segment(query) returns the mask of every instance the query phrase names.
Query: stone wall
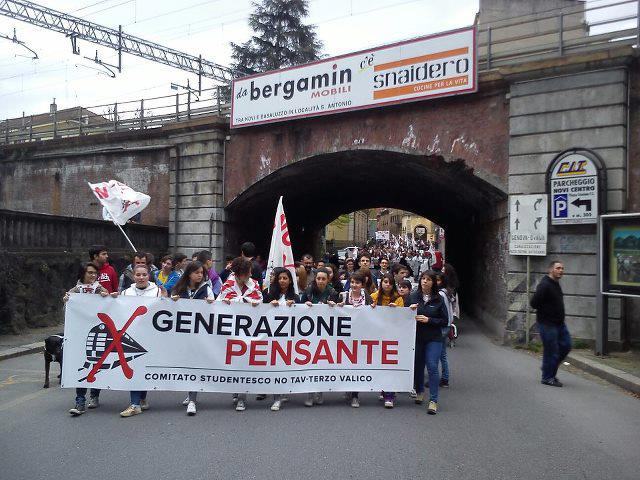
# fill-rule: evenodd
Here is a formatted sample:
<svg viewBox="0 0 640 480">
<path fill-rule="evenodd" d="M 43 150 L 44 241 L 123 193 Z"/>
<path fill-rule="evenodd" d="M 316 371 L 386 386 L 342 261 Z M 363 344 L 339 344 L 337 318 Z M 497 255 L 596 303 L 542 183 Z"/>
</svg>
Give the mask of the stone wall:
<svg viewBox="0 0 640 480">
<path fill-rule="evenodd" d="M 168 193 L 167 189 L 169 178 L 169 153 L 166 139 L 148 134 L 135 137 L 128 133 L 124 134 L 101 135 L 2 147 L 0 151 L 0 208 L 29 212 L 97 219 L 102 219 L 102 209 L 86 182 L 94 183 L 115 179 L 151 196 L 151 203 L 141 214 L 140 222 L 145 224 L 167 226 L 169 214 Z"/>
<path fill-rule="evenodd" d="M 547 193 L 545 175 L 548 167 L 558 153 L 572 147 L 582 147 L 592 149 L 600 155 L 606 167 L 607 183 L 607 213 L 625 212 L 626 206 L 627 98 L 627 71 L 624 67 L 605 70 L 513 83 L 510 94 L 509 195 Z M 549 225 L 548 257 L 532 257 L 532 290 L 546 271 L 549 260 L 557 258 L 565 263 L 565 276 L 561 283 L 564 291 L 568 326 L 576 338 L 593 339 L 595 332 L 597 253 L 596 225 L 553 226 Z M 507 323 L 507 334 L 520 335 L 523 330 L 526 300 L 525 257 L 509 256 L 508 268 L 509 317 Z M 621 342 L 621 300 L 612 298 L 609 311 L 610 341 Z M 532 312 L 532 326 L 536 317 Z"/>
<path fill-rule="evenodd" d="M 205 249 L 211 251 L 215 265 L 220 266 L 223 260 L 222 242 L 224 215 L 223 189 L 224 153 L 225 131 L 220 129 L 173 135 L 169 139 L 176 147 L 171 150 L 169 194 L 171 215 L 169 222 L 171 247 L 188 255 Z"/>
</svg>

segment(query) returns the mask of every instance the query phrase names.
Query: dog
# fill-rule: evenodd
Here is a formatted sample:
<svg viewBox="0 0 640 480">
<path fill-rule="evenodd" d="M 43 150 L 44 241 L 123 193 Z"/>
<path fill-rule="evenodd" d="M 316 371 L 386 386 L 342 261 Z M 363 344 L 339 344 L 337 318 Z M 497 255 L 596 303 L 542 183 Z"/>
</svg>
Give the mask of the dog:
<svg viewBox="0 0 640 480">
<path fill-rule="evenodd" d="M 45 361 L 45 382 L 43 388 L 49 388 L 49 380 L 50 366 L 51 362 L 58 362 L 60 365 L 60 369 L 62 373 L 63 353 L 63 343 L 64 337 L 62 333 L 55 335 L 51 335 L 45 339 L 44 357 Z M 58 378 L 61 384 L 61 372 Z"/>
</svg>

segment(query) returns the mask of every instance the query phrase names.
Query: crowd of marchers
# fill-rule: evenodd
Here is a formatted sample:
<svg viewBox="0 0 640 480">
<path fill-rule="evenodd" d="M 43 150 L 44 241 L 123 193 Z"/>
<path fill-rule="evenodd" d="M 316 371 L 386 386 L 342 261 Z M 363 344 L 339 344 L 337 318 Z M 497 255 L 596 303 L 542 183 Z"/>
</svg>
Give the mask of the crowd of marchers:
<svg viewBox="0 0 640 480">
<path fill-rule="evenodd" d="M 326 255 L 316 262 L 311 254 L 304 254 L 295 265 L 295 279 L 290 270 L 279 267 L 271 269 L 267 277 L 266 266 L 257 255 L 254 243 L 246 242 L 240 246 L 240 256 L 227 258 L 223 269 L 219 273 L 214 270 L 211 251 L 200 251 L 190 258 L 180 253 L 163 256 L 156 268 L 152 254 L 144 252 L 135 252 L 130 263 L 119 276 L 109 261 L 107 247 L 100 245 L 89 248 L 89 260 L 81 265 L 76 285 L 63 296 L 65 303 L 72 293 L 93 294 L 115 297 L 120 296 L 165 297 L 210 302 L 242 302 L 256 305 L 263 303 L 286 307 L 298 303 L 337 306 L 349 305 L 355 308 L 409 308 L 413 310 L 416 323 L 414 385 L 410 395 L 418 405 L 425 402 L 425 367 L 427 371 L 428 404 L 427 413 L 434 415 L 438 410 L 439 388 L 448 388 L 450 380 L 447 346 L 460 314 L 458 293 L 459 283 L 455 268 L 443 261 L 442 255 L 429 244 L 414 244 L 416 253 L 427 260 L 427 268 L 410 264 L 414 250 L 399 251 L 396 245 L 380 243 L 361 249 L 356 258 L 346 258 L 342 263 L 336 255 Z M 74 406 L 68 412 L 74 417 L 99 406 L 100 390 L 91 388 L 87 402 L 87 388 L 77 388 Z M 129 406 L 119 414 L 123 417 L 131 417 L 149 409 L 146 391 L 131 391 Z M 197 392 L 189 392 L 183 402 L 188 415 L 196 415 Z M 304 396 L 304 405 L 310 407 L 323 404 L 323 391 Z M 233 402 L 236 411 L 245 411 L 248 400 L 246 394 L 233 394 Z M 396 392 L 380 392 L 380 398 L 385 408 L 394 408 Z M 282 395 L 274 395 L 270 409 L 277 412 L 289 398 Z M 360 406 L 359 392 L 351 392 L 345 395 L 348 402 L 354 409 Z M 264 400 L 267 395 L 258 395 L 256 400 Z"/>
</svg>

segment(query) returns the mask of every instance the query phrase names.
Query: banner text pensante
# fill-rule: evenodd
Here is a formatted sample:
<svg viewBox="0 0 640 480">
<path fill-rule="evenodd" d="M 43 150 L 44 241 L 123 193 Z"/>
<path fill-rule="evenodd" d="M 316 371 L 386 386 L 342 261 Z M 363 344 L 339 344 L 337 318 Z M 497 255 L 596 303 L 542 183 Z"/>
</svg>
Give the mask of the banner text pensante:
<svg viewBox="0 0 640 480">
<path fill-rule="evenodd" d="M 207 303 L 198 301 L 136 298 L 105 299 L 89 295 L 72 295 L 66 311 L 63 374 L 63 387 L 91 386 L 98 388 L 133 390 L 194 390 L 226 392 L 275 393 L 341 390 L 378 390 L 401 391 L 411 389 L 415 327 L 414 313 L 406 308 L 361 308 L 296 305 L 292 307 L 265 305 L 254 307 L 244 304 Z"/>
<path fill-rule="evenodd" d="M 237 79 L 233 82 L 231 124 L 232 128 L 367 108 L 383 105 L 421 100 L 432 97 L 473 92 L 477 90 L 476 45 L 475 27 L 468 27 L 463 29 L 420 38 L 294 67 Z"/>
</svg>

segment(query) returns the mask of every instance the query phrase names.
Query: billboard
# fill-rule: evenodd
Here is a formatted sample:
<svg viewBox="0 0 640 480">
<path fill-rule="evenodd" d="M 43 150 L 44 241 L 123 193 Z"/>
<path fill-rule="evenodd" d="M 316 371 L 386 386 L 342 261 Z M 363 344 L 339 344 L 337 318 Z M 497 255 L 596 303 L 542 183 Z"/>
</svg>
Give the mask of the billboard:
<svg viewBox="0 0 640 480">
<path fill-rule="evenodd" d="M 614 295 L 640 296 L 640 214 L 623 214 L 619 215 L 601 215 L 600 239 L 601 247 L 601 277 L 602 281 L 601 290 L 603 294 Z"/>
<path fill-rule="evenodd" d="M 323 60 L 300 66 L 281 69 L 234 80 L 232 92 L 231 128 L 234 128 L 362 109 L 477 91 L 476 44 L 476 31 L 473 26 L 461 29 L 419 38 Z"/>
</svg>

